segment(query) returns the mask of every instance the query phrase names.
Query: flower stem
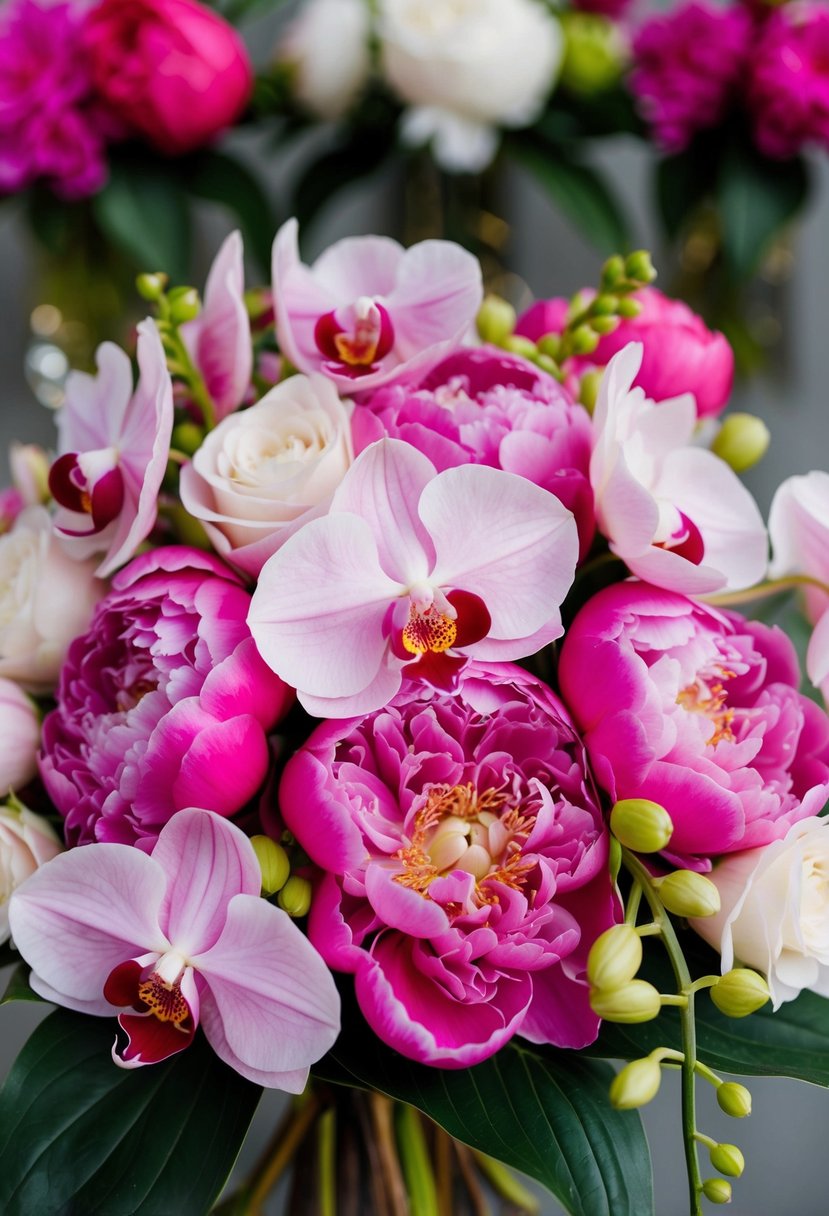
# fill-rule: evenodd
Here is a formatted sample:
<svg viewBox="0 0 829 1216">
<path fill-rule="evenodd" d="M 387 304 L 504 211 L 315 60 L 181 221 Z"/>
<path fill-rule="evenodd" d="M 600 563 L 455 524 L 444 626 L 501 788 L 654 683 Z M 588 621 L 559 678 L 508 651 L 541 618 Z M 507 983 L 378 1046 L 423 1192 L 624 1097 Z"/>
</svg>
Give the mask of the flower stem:
<svg viewBox="0 0 829 1216">
<path fill-rule="evenodd" d="M 433 1171 L 420 1114 L 408 1104 L 400 1103 L 396 1105 L 395 1120 L 400 1157 L 407 1186 L 411 1216 L 439 1216 L 438 1200 Z"/>
<path fill-rule="evenodd" d="M 524 1187 L 514 1173 L 500 1162 L 479 1151 L 473 1150 L 473 1156 L 481 1172 L 495 1192 L 512 1207 L 534 1216 L 539 1212 L 539 1203 L 536 1197 Z"/>
<path fill-rule="evenodd" d="M 811 586 L 829 595 L 829 585 L 814 577 L 807 575 L 789 575 L 776 579 L 768 580 L 744 591 L 729 592 L 699 597 L 706 603 L 716 607 L 746 604 L 769 597 L 780 592 L 803 586 Z"/>
<path fill-rule="evenodd" d="M 369 1096 L 369 1102 L 372 1124 L 389 1202 L 390 1216 L 409 1216 L 405 1185 L 396 1148 L 393 1127 L 393 1104 L 391 1099 L 373 1091 Z"/>
<path fill-rule="evenodd" d="M 261 1216 L 263 1205 L 284 1171 L 291 1162 L 296 1152 L 321 1110 L 322 1103 L 318 1094 L 312 1090 L 298 1102 L 279 1126 L 259 1161 L 245 1189 L 247 1194 L 246 1216 Z"/>
<path fill-rule="evenodd" d="M 336 1112 L 332 1106 L 320 1115 L 317 1125 L 317 1172 L 319 1216 L 336 1216 L 337 1207 L 336 1198 Z"/>
</svg>

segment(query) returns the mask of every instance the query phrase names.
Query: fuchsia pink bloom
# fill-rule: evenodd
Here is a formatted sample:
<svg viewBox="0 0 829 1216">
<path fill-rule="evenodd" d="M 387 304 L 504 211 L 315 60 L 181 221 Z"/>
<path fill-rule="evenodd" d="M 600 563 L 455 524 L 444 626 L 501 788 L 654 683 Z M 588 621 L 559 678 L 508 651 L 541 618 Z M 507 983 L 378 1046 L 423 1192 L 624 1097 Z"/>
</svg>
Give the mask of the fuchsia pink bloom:
<svg viewBox="0 0 829 1216">
<path fill-rule="evenodd" d="M 398 690 L 405 675 L 450 689 L 468 658 L 509 659 L 527 656 L 563 633 L 558 609 L 573 579 L 579 542 L 573 517 L 555 497 L 525 479 L 483 466 L 462 466 L 437 474 L 434 464 L 408 444 L 385 438 L 362 452 L 334 493 L 328 515 L 302 526 L 263 566 L 248 620 L 262 657 L 296 692 L 305 709 L 320 716 L 344 717 L 381 708 Z"/>
<path fill-rule="evenodd" d="M 278 796 L 287 825 L 323 872 L 310 911 L 309 937 L 332 968 L 355 973 L 357 999 L 373 1031 L 402 1054 L 432 1065 L 459 1069 L 489 1057 L 517 1033 L 534 1041 L 579 1048 L 594 1040 L 600 1023 L 590 1009 L 584 972 L 588 947 L 615 920 L 616 906 L 607 866 L 608 841 L 582 747 L 559 701 L 547 687 L 516 666 L 472 663 L 461 673 L 457 695 L 444 696 L 423 685 L 410 685 L 387 707 L 364 718 L 322 724 L 287 765 Z"/>
<path fill-rule="evenodd" d="M 697 417 L 694 399 L 689 393 L 657 404 L 647 399 L 641 388 L 631 388 L 641 365 L 642 345 L 633 342 L 613 356 L 602 379 L 594 415 L 595 444 L 590 467 L 598 529 L 609 541 L 611 551 L 623 560 L 635 575 L 659 586 L 689 594 L 702 594 L 722 588 L 745 588 L 763 578 L 767 564 L 767 538 L 764 524 L 753 498 L 727 464 L 708 450 L 692 446 Z"/>
<path fill-rule="evenodd" d="M 769 156 L 783 158 L 795 156 L 805 145 L 815 143 L 829 150 L 829 12 L 825 5 L 797 0 L 774 11 L 762 25 L 752 54 L 748 87 L 748 99 L 753 121 L 755 141 L 760 149 Z"/>
<path fill-rule="evenodd" d="M 799 693 L 799 669 L 793 645 L 782 631 L 644 584 L 627 581 L 600 592 L 576 615 L 563 645 L 559 668 L 561 694 L 582 733 L 598 781 L 614 798 L 645 797 L 665 806 L 674 824 L 669 854 L 703 866 L 712 855 L 757 847 L 783 837 L 793 823 L 819 812 L 829 795 L 829 719 L 817 705 Z"/>
<path fill-rule="evenodd" d="M 576 515 L 582 556 L 589 548 L 595 529 L 589 474 L 592 430 L 588 415 L 553 378 L 524 360 L 490 347 L 456 350 L 416 382 L 383 386 L 367 396 L 353 414 L 352 428 L 357 452 L 383 435 L 404 440 L 427 455 L 438 471 L 468 463 L 483 464 L 522 476 L 552 493 Z"/>
<path fill-rule="evenodd" d="M 457 245 L 446 241 L 423 241 L 406 250 L 389 238 L 374 236 L 347 238 L 329 247 L 309 268 L 299 260 L 297 220 L 291 219 L 278 231 L 273 248 L 273 273 L 277 336 L 282 353 L 302 372 L 324 371 L 341 391 L 351 394 L 377 387 L 406 371 L 409 375 L 436 361 L 469 330 L 482 300 L 481 272 L 477 259 Z"/>
<path fill-rule="evenodd" d="M 68 553 L 80 559 L 104 553 L 96 575 L 106 577 L 130 558 L 155 525 L 159 490 L 165 473 L 173 422 L 173 391 L 162 344 L 154 322 L 148 319 L 138 326 L 139 382 L 133 392 L 131 363 L 125 352 L 110 342 L 97 348 L 98 376 L 73 371 L 67 382 L 65 403 L 59 414 L 59 456 L 50 470 L 49 485 L 58 507 L 54 525 Z"/>
<path fill-rule="evenodd" d="M 44 721 L 40 772 L 50 796 L 64 818 L 68 845 L 107 841 L 135 844 L 149 852 L 163 825 L 180 809 L 196 805 L 230 816 L 255 795 L 266 775 L 269 759 L 266 734 L 290 706 L 292 694 L 261 660 L 245 623 L 251 600 L 237 576 L 214 556 L 185 547 L 164 547 L 144 554 L 119 573 L 94 614 L 90 630 L 71 645 L 61 675 L 56 708 Z"/>
<path fill-rule="evenodd" d="M 261 875 L 252 845 L 242 831 L 219 817 L 201 809 L 181 809 L 161 832 L 150 856 L 122 844 L 100 844 L 67 852 L 41 868 L 13 893 L 9 917 L 16 947 L 32 967 L 31 986 L 49 1001 L 92 1015 L 117 1016 L 127 1044 L 113 1047 L 114 1062 L 130 1068 L 158 1062 L 188 1047 L 200 1024 L 212 1048 L 223 1061 L 254 1083 L 298 1093 L 304 1089 L 311 1065 L 333 1045 L 339 1030 L 339 999 L 331 975 L 315 950 L 286 913 L 260 898 Z"/>
</svg>

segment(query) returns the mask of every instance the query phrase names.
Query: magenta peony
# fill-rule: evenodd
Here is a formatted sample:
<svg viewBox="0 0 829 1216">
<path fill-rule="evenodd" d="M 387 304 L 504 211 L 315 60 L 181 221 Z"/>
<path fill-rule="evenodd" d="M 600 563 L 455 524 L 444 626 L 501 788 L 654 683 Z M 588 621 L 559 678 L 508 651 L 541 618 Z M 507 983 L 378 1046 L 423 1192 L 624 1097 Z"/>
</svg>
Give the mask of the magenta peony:
<svg viewBox="0 0 829 1216">
<path fill-rule="evenodd" d="M 280 807 L 290 829 L 323 872 L 311 907 L 309 938 L 332 968 L 355 973 L 358 1003 L 374 1031 L 403 1055 L 434 1065 L 459 1069 L 490 1056 L 517 1032 L 533 1041 L 580 1048 L 595 1039 L 599 1020 L 590 1009 L 584 969 L 589 946 L 615 919 L 615 902 L 607 867 L 608 841 L 582 746 L 559 701 L 547 687 L 516 666 L 477 663 L 464 670 L 457 696 L 442 696 L 422 685 L 410 685 L 386 708 L 362 718 L 322 724 L 288 764 L 280 788 Z"/>
<path fill-rule="evenodd" d="M 414 384 L 393 384 L 379 388 L 356 409 L 351 423 L 357 452 L 384 435 L 404 440 L 427 455 L 438 471 L 468 463 L 482 464 L 517 474 L 552 492 L 576 516 L 582 556 L 589 547 L 595 528 L 589 477 L 592 431 L 587 412 L 551 377 L 524 360 L 490 347 L 457 350 Z"/>
<path fill-rule="evenodd" d="M 111 591 L 99 605 L 88 633 L 74 641 L 63 667 L 56 708 L 44 721 L 40 771 L 52 800 L 63 815 L 69 845 L 101 841 L 135 844 L 149 852 L 163 825 L 179 809 L 196 806 L 230 816 L 256 793 L 269 767 L 266 733 L 288 707 L 292 693 L 261 661 L 245 622 L 251 599 L 235 575 L 216 558 L 186 547 L 167 547 L 140 556 L 114 578 Z"/>
<path fill-rule="evenodd" d="M 736 4 L 721 10 L 693 0 L 668 14 L 651 17 L 639 30 L 634 41 L 634 65 L 629 82 L 643 115 L 652 126 L 657 141 L 665 152 L 675 153 L 684 149 L 697 131 L 716 125 L 725 115 L 735 87 L 744 69 L 752 32 L 752 18 L 747 10 Z"/>
<path fill-rule="evenodd" d="M 748 98 L 753 118 L 755 140 L 760 150 L 772 157 L 785 158 L 795 156 L 805 144 L 816 143 L 829 149 L 829 10 L 823 5 L 797 0 L 774 12 L 762 27 L 751 59 Z"/>
<path fill-rule="evenodd" d="M 563 645 L 559 670 L 562 695 L 583 735 L 598 780 L 613 798 L 645 797 L 665 806 L 675 826 L 668 853 L 706 869 L 709 856 L 761 846 L 784 836 L 792 824 L 821 810 L 829 792 L 829 719 L 817 705 L 798 692 L 799 674 L 794 647 L 782 631 L 641 583 L 621 583 L 598 594 L 577 614 Z"/>
</svg>

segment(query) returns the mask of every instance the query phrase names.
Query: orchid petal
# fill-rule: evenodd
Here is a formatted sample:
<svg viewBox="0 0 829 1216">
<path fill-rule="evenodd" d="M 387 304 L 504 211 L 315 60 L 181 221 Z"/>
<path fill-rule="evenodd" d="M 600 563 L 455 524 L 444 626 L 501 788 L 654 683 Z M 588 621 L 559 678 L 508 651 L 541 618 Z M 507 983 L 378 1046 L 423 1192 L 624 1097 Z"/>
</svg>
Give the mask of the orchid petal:
<svg viewBox="0 0 829 1216">
<path fill-rule="evenodd" d="M 812 633 L 807 650 L 806 661 L 807 672 L 810 680 L 814 685 L 825 691 L 824 687 L 829 677 L 829 610 L 821 616 Z"/>
<path fill-rule="evenodd" d="M 119 436 L 132 391 L 133 382 L 131 362 L 127 354 L 113 342 L 104 342 L 96 350 L 97 375 L 74 371 L 67 377 L 64 405 L 58 413 L 59 451 L 66 453 L 74 453 L 110 447 Z"/>
<path fill-rule="evenodd" d="M 448 241 L 426 240 L 406 251 L 399 268 L 396 285 L 386 301 L 395 327 L 396 350 L 403 359 L 411 358 L 420 351 L 445 339 L 462 337 L 479 309 L 483 296 L 480 264 L 474 256 L 460 246 Z"/>
<path fill-rule="evenodd" d="M 216 409 L 216 418 L 219 422 L 241 404 L 250 383 L 253 360 L 249 320 L 244 301 L 243 241 L 239 232 L 235 231 L 226 238 L 211 267 L 206 283 L 202 310 L 197 318 L 181 327 L 181 334 L 202 375 Z"/>
<path fill-rule="evenodd" d="M 280 349 L 295 366 L 306 372 L 318 371 L 321 364 L 321 357 L 315 341 L 315 328 L 319 317 L 337 306 L 338 301 L 300 260 L 298 245 L 298 223 L 292 218 L 282 225 L 275 237 L 272 255 L 272 270 L 276 334 Z"/>
<path fill-rule="evenodd" d="M 311 694 L 303 690 L 297 691 L 297 699 L 306 711 L 313 716 L 323 718 L 345 718 L 367 714 L 389 703 L 401 687 L 404 669 L 396 664 L 383 663 L 370 683 L 363 689 L 356 693 L 340 697 L 325 697 Z"/>
<path fill-rule="evenodd" d="M 330 246 L 316 259 L 311 268 L 316 279 L 339 305 L 348 304 L 360 296 L 390 298 L 400 271 L 404 268 L 409 255 L 398 242 L 388 237 L 370 235 L 343 238 Z"/>
</svg>

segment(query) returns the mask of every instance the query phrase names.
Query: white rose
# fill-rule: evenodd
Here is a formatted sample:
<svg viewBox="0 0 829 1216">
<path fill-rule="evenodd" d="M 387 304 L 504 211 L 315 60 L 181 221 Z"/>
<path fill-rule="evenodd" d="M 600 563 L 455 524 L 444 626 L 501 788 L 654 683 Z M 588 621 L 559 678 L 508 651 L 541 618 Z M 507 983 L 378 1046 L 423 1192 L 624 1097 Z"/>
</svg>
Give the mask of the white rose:
<svg viewBox="0 0 829 1216">
<path fill-rule="evenodd" d="M 829 820 L 812 816 L 793 825 L 784 838 L 762 847 L 727 856 L 708 875 L 720 891 L 722 906 L 717 916 L 691 922 L 695 930 L 721 953 L 723 974 L 739 963 L 752 967 L 766 974 L 774 1009 L 807 989 L 829 997 Z"/>
<path fill-rule="evenodd" d="M 412 108 L 404 117 L 403 137 L 413 144 L 432 140 L 435 157 L 445 168 L 457 171 L 478 171 L 487 165 L 497 149 L 497 126 L 520 127 L 530 125 L 538 116 L 555 83 L 563 53 L 563 39 L 558 21 L 539 0 L 381 0 L 379 32 L 383 70 L 389 83 Z"/>
<path fill-rule="evenodd" d="M 12 791 L 22 789 L 37 773 L 36 757 L 40 739 L 40 721 L 35 705 L 18 686 L 11 681 L 0 678 L 0 737 L 2 744 L 0 751 L 0 797 L 5 797 Z"/>
<path fill-rule="evenodd" d="M 309 0 L 287 28 L 278 48 L 278 58 L 294 68 L 293 91 L 297 99 L 313 114 L 323 119 L 337 120 L 350 108 L 368 79 L 371 63 L 369 44 L 370 38 L 370 9 L 368 0 Z"/>
<path fill-rule="evenodd" d="M 0 944 L 9 938 L 8 906 L 13 891 L 39 867 L 62 851 L 61 842 L 47 821 L 20 804 L 0 807 Z"/>
<path fill-rule="evenodd" d="M 50 516 L 43 507 L 29 507 L 20 514 L 10 532 L 0 537 L 0 676 L 12 679 L 33 693 L 45 693 L 54 689 L 69 643 L 88 627 L 95 604 L 107 587 L 93 576 L 95 561 L 75 561 L 63 552 L 53 532 Z"/>
<path fill-rule="evenodd" d="M 188 512 L 202 522 L 218 551 L 250 574 L 257 575 L 263 564 L 300 525 L 323 513 L 353 459 L 349 403 L 342 402 L 330 381 L 322 375 L 295 375 L 272 389 L 257 403 L 244 411 L 232 414 L 211 431 L 189 465 L 182 470 L 180 489 L 182 501 Z"/>
</svg>

